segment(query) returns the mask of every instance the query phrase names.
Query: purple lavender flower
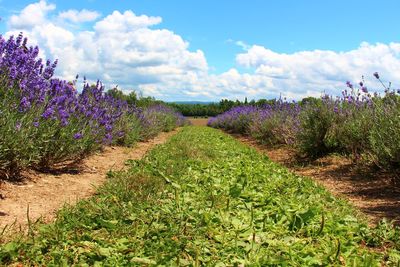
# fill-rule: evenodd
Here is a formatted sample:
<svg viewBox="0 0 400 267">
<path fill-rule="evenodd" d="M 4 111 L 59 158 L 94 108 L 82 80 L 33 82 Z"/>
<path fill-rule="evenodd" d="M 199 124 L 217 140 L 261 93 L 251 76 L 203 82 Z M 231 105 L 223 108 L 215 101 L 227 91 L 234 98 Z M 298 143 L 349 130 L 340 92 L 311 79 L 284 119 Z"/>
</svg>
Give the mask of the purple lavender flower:
<svg viewBox="0 0 400 267">
<path fill-rule="evenodd" d="M 22 126 L 22 123 L 20 122 L 16 122 L 15 127 L 15 129 L 16 131 L 20 131 Z"/>
<path fill-rule="evenodd" d="M 73 137 L 73 138 L 77 140 L 82 138 L 83 136 L 83 134 L 79 132 L 77 133 L 75 133 Z"/>
<path fill-rule="evenodd" d="M 108 124 L 105 126 L 106 131 L 110 132 L 110 130 L 111 132 L 113 128 L 112 125 Z"/>
<path fill-rule="evenodd" d="M 54 109 L 51 107 L 49 107 L 49 109 L 48 107 L 42 115 L 43 118 L 45 119 L 49 119 L 54 113 Z"/>
<path fill-rule="evenodd" d="M 368 93 L 368 91 L 367 87 L 363 86 L 362 85 L 361 90 L 363 93 Z"/>
<path fill-rule="evenodd" d="M 24 96 L 21 100 L 20 105 L 20 111 L 24 111 L 28 110 L 31 106 L 31 104 L 27 98 L 27 97 Z"/>
<path fill-rule="evenodd" d="M 376 73 L 373 73 L 373 76 L 377 79 L 379 79 L 380 78 L 378 72 L 374 72 Z"/>
<path fill-rule="evenodd" d="M 107 133 L 104 138 L 103 141 L 104 144 L 110 144 L 112 141 L 112 135 L 111 133 Z"/>
<path fill-rule="evenodd" d="M 353 89 L 353 86 L 350 81 L 347 81 L 346 83 L 347 87 L 350 87 L 348 88 Z"/>
</svg>

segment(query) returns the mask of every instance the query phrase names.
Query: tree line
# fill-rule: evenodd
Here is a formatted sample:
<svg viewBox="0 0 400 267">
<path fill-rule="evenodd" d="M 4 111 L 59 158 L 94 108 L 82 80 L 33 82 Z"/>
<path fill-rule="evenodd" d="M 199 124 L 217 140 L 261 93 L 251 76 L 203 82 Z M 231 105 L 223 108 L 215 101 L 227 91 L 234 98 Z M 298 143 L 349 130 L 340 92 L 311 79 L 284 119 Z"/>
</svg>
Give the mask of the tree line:
<svg viewBox="0 0 400 267">
<path fill-rule="evenodd" d="M 139 107 L 146 107 L 158 104 L 166 105 L 171 107 L 185 116 L 192 117 L 212 117 L 225 112 L 229 110 L 234 107 L 246 105 L 261 107 L 265 105 L 272 105 L 279 100 L 275 99 L 264 99 L 252 100 L 248 101 L 247 97 L 242 101 L 238 100 L 233 100 L 223 99 L 218 102 L 204 103 L 185 103 L 165 102 L 161 100 L 158 100 L 153 97 L 145 97 L 135 91 L 133 91 L 128 94 L 126 94 L 121 90 L 117 88 L 114 88 L 107 91 L 107 93 L 115 98 L 127 101 L 129 105 L 130 104 Z M 307 102 L 317 102 L 322 100 L 312 97 L 308 97 L 303 99 L 300 103 L 301 105 Z"/>
</svg>

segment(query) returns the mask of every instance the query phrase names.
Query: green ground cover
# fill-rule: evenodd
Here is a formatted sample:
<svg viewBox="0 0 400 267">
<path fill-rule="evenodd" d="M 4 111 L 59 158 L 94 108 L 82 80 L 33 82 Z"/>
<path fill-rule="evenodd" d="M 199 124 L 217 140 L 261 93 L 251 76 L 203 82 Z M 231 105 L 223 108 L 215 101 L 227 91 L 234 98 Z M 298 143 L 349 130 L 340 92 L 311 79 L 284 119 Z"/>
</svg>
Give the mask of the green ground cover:
<svg viewBox="0 0 400 267">
<path fill-rule="evenodd" d="M 165 144 L 155 148 L 141 160 L 128 162 L 130 170 L 122 172 L 109 172 L 109 180 L 92 198 L 79 202 L 76 206 L 66 207 L 60 211 L 56 222 L 52 224 L 34 224 L 26 236 L 15 237 L 14 241 L 0 245 L 0 260 L 2 264 L 21 263 L 25 265 L 132 266 L 162 265 L 167 266 L 334 266 L 398 266 L 400 261 L 400 234 L 390 224 L 383 222 L 373 229 L 368 227 L 365 220 L 346 202 L 336 198 L 309 179 L 297 176 L 229 136 L 215 129 L 191 126 L 184 128 Z"/>
</svg>

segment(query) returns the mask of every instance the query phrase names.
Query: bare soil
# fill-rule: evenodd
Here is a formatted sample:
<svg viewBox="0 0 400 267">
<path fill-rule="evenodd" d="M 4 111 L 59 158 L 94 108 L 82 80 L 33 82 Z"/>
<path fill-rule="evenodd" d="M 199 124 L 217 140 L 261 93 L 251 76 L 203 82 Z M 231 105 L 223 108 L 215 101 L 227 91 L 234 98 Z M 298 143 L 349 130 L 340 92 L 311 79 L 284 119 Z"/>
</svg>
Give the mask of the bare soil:
<svg viewBox="0 0 400 267">
<path fill-rule="evenodd" d="M 101 186 L 106 180 L 106 173 L 110 170 L 122 170 L 126 168 L 125 162 L 129 159 L 139 159 L 155 146 L 164 142 L 179 130 L 166 133 L 162 133 L 153 139 L 145 142 L 140 142 L 134 148 L 120 147 L 106 147 L 103 151 L 84 159 L 82 163 L 74 168 L 66 168 L 60 172 L 48 173 L 41 173 L 32 171 L 26 174 L 24 180 L 19 182 L 2 182 L 0 185 L 0 231 L 7 225 L 13 228 L 25 228 L 28 222 L 28 214 L 31 222 L 40 218 L 46 222 L 52 221 L 55 216 L 55 212 L 62 207 L 65 203 L 72 204 L 76 203 L 78 200 L 89 197 L 95 193 L 97 187 Z"/>
<path fill-rule="evenodd" d="M 207 118 L 198 118 L 190 117 L 189 120 L 190 121 L 192 125 L 197 126 L 206 126 L 209 119 Z"/>
<path fill-rule="evenodd" d="M 349 159 L 343 156 L 337 155 L 329 155 L 314 161 L 301 163 L 296 159 L 294 150 L 287 147 L 271 147 L 259 144 L 254 140 L 248 137 L 233 135 L 242 142 L 255 148 L 259 151 L 266 154 L 273 161 L 281 164 L 288 168 L 296 174 L 310 177 L 326 188 L 334 194 L 348 200 L 366 215 L 371 224 L 375 224 L 384 218 L 394 221 L 395 224 L 400 225 L 400 187 L 393 184 L 393 174 L 383 172 L 366 168 L 359 168 Z"/>
</svg>

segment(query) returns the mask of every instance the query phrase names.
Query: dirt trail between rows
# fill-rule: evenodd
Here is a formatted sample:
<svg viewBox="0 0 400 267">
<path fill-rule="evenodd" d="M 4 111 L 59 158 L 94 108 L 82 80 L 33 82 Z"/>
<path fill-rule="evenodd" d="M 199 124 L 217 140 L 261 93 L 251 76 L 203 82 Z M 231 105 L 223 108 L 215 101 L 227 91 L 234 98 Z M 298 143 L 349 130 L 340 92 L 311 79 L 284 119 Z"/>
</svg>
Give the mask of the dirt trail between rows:
<svg viewBox="0 0 400 267">
<path fill-rule="evenodd" d="M 260 152 L 265 154 L 273 161 L 282 164 L 296 174 L 310 177 L 318 183 L 326 188 L 333 194 L 348 200 L 366 215 L 370 223 L 374 225 L 384 218 L 394 221 L 395 225 L 400 225 L 400 187 L 392 185 L 391 178 L 391 174 L 380 172 L 373 172 L 366 170 L 357 169 L 351 161 L 351 160 L 341 156 L 327 156 L 310 163 L 302 165 L 295 161 L 294 151 L 286 147 L 274 148 L 261 145 L 251 138 L 238 135 L 232 135 L 241 142 L 255 148 Z"/>
<path fill-rule="evenodd" d="M 145 142 L 139 142 L 134 148 L 120 147 L 106 147 L 103 151 L 84 159 L 78 170 L 72 170 L 59 174 L 48 174 L 33 172 L 27 173 L 27 178 L 22 182 L 17 183 L 3 182 L 0 186 L 0 230 L 7 225 L 11 225 L 17 229 L 21 226 L 23 229 L 27 224 L 27 211 L 29 205 L 29 217 L 32 222 L 41 217 L 46 222 L 53 220 L 55 216 L 55 211 L 59 210 L 65 203 L 72 204 L 76 203 L 78 200 L 89 197 L 95 193 L 97 187 L 103 184 L 107 180 L 106 175 L 109 170 L 121 170 L 126 168 L 125 162 L 129 159 L 140 159 L 151 149 L 156 145 L 164 143 L 168 138 L 177 133 L 177 130 L 166 133 L 161 133 L 153 139 Z"/>
</svg>

